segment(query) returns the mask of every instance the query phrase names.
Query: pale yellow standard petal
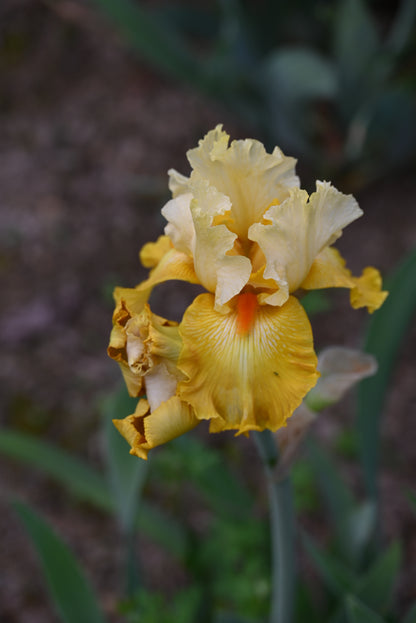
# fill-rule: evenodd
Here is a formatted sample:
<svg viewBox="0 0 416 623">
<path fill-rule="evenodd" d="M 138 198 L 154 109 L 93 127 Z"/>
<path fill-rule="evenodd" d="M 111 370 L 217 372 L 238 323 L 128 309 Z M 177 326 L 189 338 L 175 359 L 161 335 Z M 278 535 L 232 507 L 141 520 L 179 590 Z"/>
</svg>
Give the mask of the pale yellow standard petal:
<svg viewBox="0 0 416 623">
<path fill-rule="evenodd" d="M 272 205 L 262 217 L 271 224 L 254 223 L 249 229 L 249 239 L 258 243 L 266 258 L 265 279 L 274 279 L 279 288 L 275 293 L 265 298 L 265 302 L 272 305 L 282 305 L 287 299 L 290 293 L 296 291 L 306 278 L 317 255 L 327 246 L 331 245 L 341 234 L 341 229 L 363 214 L 352 195 L 343 195 L 327 182 L 317 182 L 317 190 L 309 198 L 305 190 L 291 189 L 289 198 L 279 205 Z"/>
<path fill-rule="evenodd" d="M 189 405 L 182 402 L 177 396 L 173 396 L 161 404 L 154 412 L 150 413 L 150 407 L 148 401 L 144 399 L 139 401 L 135 413 L 121 420 L 113 420 L 114 425 L 131 446 L 130 453 L 143 459 L 147 459 L 148 451 L 181 435 L 195 427 L 199 422 Z"/>
<path fill-rule="evenodd" d="M 299 186 L 299 180 L 295 173 L 295 159 L 287 157 L 276 147 L 271 155 L 267 153 L 262 143 L 251 139 L 234 141 L 228 146 L 230 136 L 219 125 L 201 140 L 198 147 L 187 152 L 187 157 L 194 170 L 190 179 L 204 179 L 230 199 L 235 226 L 234 230 L 241 239 L 246 239 L 249 226 L 260 219 L 266 207 L 274 200 L 283 201 L 287 196 L 289 187 Z"/>
<path fill-rule="evenodd" d="M 238 235 L 229 230 L 224 224 L 214 224 L 216 219 L 228 213 L 231 205 L 228 198 L 204 181 L 198 181 L 193 186 L 193 192 L 194 198 L 191 204 L 192 217 L 195 227 L 194 266 L 200 282 L 206 289 L 215 294 L 215 300 L 217 309 L 224 305 L 234 296 L 239 293 L 249 280 L 252 268 L 249 258 L 231 253 Z"/>
<path fill-rule="evenodd" d="M 175 198 L 180 195 L 189 192 L 189 178 L 180 173 L 174 169 L 171 169 L 168 171 L 169 179 L 168 185 L 174 199 Z"/>
<path fill-rule="evenodd" d="M 225 315 L 215 311 L 213 295 L 204 294 L 197 297 L 185 313 L 180 329 L 184 346 L 177 365 L 189 379 L 178 384 L 178 395 L 193 407 L 197 418 L 211 420 L 211 433 L 232 428 L 240 433 L 252 430 L 262 430 L 266 428 L 274 431 L 285 425 L 286 420 L 300 404 L 304 396 L 315 384 L 319 375 L 316 370 L 317 359 L 313 349 L 312 331 L 307 316 L 299 302 L 291 296 L 284 307 L 258 306 L 250 323 L 245 323 L 251 330 L 240 332 L 236 310 Z"/>
<path fill-rule="evenodd" d="M 350 301 L 353 308 L 367 307 L 369 313 L 373 313 L 375 311 L 381 306 L 388 295 L 388 291 L 381 291 L 382 283 L 381 275 L 378 270 L 372 267 L 366 267 L 363 271 L 361 277 L 354 279 L 355 284 L 350 293 Z"/>
<path fill-rule="evenodd" d="M 154 268 L 159 263 L 166 253 L 172 249 L 172 245 L 171 241 L 168 236 L 164 235 L 158 237 L 157 242 L 150 242 L 145 244 L 142 248 L 140 252 L 140 260 L 142 264 L 145 268 Z"/>
<path fill-rule="evenodd" d="M 192 194 L 188 192 L 180 195 L 168 201 L 162 209 L 162 214 L 168 222 L 165 228 L 165 233 L 171 240 L 175 249 L 190 256 L 193 255 L 195 243 L 195 229 L 192 217 L 191 208 Z"/>
</svg>

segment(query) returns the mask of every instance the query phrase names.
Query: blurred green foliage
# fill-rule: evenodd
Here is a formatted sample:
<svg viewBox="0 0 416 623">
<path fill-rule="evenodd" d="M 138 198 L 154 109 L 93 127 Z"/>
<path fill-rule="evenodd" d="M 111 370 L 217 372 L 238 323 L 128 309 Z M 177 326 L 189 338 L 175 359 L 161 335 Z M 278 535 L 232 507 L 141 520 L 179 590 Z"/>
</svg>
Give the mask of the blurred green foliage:
<svg viewBox="0 0 416 623">
<path fill-rule="evenodd" d="M 355 187 L 396 167 L 414 161 L 416 140 L 415 18 L 416 4 L 411 0 L 402 0 L 397 7 L 358 0 L 346 0 L 310 2 L 306 0 L 261 0 L 255 3 L 244 0 L 220 0 L 211 3 L 182 5 L 167 3 L 154 9 L 139 1 L 127 0 L 90 0 L 105 14 L 135 52 L 155 68 L 172 78 L 186 83 L 205 95 L 220 101 L 246 122 L 250 123 L 260 137 L 270 148 L 276 144 L 307 161 L 314 174 L 332 179 L 343 175 L 343 183 Z"/>
</svg>

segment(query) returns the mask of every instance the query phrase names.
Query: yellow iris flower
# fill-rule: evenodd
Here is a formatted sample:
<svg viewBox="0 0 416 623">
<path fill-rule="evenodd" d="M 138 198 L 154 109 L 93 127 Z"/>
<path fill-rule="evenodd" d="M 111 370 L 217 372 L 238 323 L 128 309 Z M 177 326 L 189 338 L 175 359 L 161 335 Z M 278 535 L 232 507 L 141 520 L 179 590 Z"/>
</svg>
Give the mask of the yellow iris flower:
<svg viewBox="0 0 416 623">
<path fill-rule="evenodd" d="M 300 189 L 294 159 L 285 156 L 277 147 L 269 155 L 261 143 L 252 139 L 229 142 L 229 135 L 218 125 L 187 154 L 192 170 L 189 178 L 173 170 L 169 172 L 172 197 L 161 211 L 166 220 L 165 235 L 143 247 L 140 257 L 145 267 L 152 269 L 148 279 L 133 289 L 117 288 L 109 354 L 119 362 L 130 394 L 140 398 L 135 414 L 114 423 L 131 445 L 133 454 L 146 458 L 148 450 L 190 429 L 202 420 L 210 420 L 210 432 L 236 429 L 237 433 L 268 429 L 275 431 L 282 427 L 319 378 L 310 321 L 295 294 L 316 288 L 343 287 L 349 289 L 353 308 L 366 307 L 371 313 L 380 306 L 388 294 L 381 291 L 381 277 L 375 268 L 366 268 L 360 277 L 352 276 L 340 254 L 332 246 L 344 227 L 363 214 L 355 199 L 336 190 L 329 182 L 318 182 L 312 196 Z M 155 285 L 172 279 L 201 284 L 208 292 L 196 297 L 178 325 L 153 314 L 146 303 Z"/>
</svg>

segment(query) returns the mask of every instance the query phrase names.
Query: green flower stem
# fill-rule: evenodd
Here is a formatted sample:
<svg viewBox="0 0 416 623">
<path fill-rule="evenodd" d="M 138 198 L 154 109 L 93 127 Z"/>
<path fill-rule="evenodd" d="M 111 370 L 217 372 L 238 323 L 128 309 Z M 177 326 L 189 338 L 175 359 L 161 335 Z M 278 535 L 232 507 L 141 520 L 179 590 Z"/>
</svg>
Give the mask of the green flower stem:
<svg viewBox="0 0 416 623">
<path fill-rule="evenodd" d="M 256 443 L 265 468 L 270 508 L 270 519 L 272 543 L 272 596 L 270 616 L 270 623 L 293 623 L 295 580 L 295 520 L 291 482 L 288 476 L 278 478 L 277 469 L 279 458 L 277 445 L 271 432 L 265 431 L 261 433 L 255 433 Z"/>
</svg>

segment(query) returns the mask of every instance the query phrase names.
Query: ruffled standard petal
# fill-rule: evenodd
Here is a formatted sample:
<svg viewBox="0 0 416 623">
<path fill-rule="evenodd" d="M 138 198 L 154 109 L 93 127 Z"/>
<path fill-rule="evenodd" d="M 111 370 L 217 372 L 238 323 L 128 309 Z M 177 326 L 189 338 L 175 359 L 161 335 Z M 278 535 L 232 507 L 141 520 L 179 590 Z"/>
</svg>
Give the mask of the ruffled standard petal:
<svg viewBox="0 0 416 623">
<path fill-rule="evenodd" d="M 224 224 L 215 224 L 215 220 L 227 214 L 230 208 L 230 200 L 206 182 L 200 181 L 193 184 L 193 194 L 194 198 L 191 204 L 191 210 L 195 229 L 194 266 L 200 282 L 207 290 L 215 294 L 216 307 L 219 308 L 227 303 L 234 296 L 239 293 L 249 280 L 252 268 L 249 258 L 232 253 L 237 235 L 229 230 Z"/>
<path fill-rule="evenodd" d="M 194 170 L 192 176 L 206 180 L 220 192 L 229 197 L 232 205 L 232 213 L 235 223 L 235 231 L 241 239 L 246 239 L 249 226 L 260 219 L 267 206 L 276 199 L 280 202 L 286 198 L 288 188 L 299 186 L 299 180 L 295 173 L 296 159 L 287 157 L 276 147 L 271 155 L 267 153 L 262 143 L 251 139 L 234 141 L 228 146 L 230 136 L 219 125 L 201 140 L 198 147 L 187 152 L 187 157 Z"/>
<path fill-rule="evenodd" d="M 196 426 L 200 422 L 194 415 L 190 406 L 181 401 L 177 396 L 173 396 L 164 402 L 154 411 L 150 413 L 150 405 L 146 399 L 139 400 L 135 413 L 121 420 L 113 420 L 114 425 L 131 446 L 130 454 L 147 460 L 148 451 L 153 448 L 169 441 L 187 432 Z"/>
<path fill-rule="evenodd" d="M 317 363 L 309 321 L 300 303 L 292 296 L 283 307 L 260 306 L 250 311 L 253 315 L 247 331 L 239 330 L 238 308 L 225 315 L 215 311 L 213 295 L 204 294 L 197 297 L 185 313 L 180 329 L 184 346 L 177 364 L 188 379 L 178 384 L 178 395 L 193 407 L 197 418 L 211 420 L 210 432 L 233 429 L 241 433 L 251 430 L 262 430 L 266 428 L 274 431 L 281 427 L 301 402 L 304 396 L 315 384 L 319 375 L 316 370 Z"/>
<path fill-rule="evenodd" d="M 249 239 L 257 242 L 266 259 L 266 267 L 264 271 L 264 278 L 274 280 L 279 288 L 275 293 L 265 298 L 264 302 L 273 305 L 283 305 L 291 292 L 298 289 L 307 276 L 316 257 L 325 247 L 331 245 L 341 234 L 341 229 L 363 214 L 352 195 L 343 195 L 327 182 L 317 182 L 317 191 L 310 196 L 309 202 L 307 192 L 297 189 L 291 190 L 289 198 L 279 205 L 272 205 L 262 217 L 271 224 L 254 223 L 249 229 Z"/>
<path fill-rule="evenodd" d="M 168 172 L 169 180 L 168 185 L 171 192 L 173 198 L 175 198 L 182 194 L 190 192 L 189 189 L 189 178 L 174 169 L 170 169 Z"/>
<path fill-rule="evenodd" d="M 167 202 L 161 211 L 163 216 L 168 222 L 165 228 L 165 233 L 171 240 L 175 249 L 192 257 L 194 251 L 195 241 L 195 229 L 192 217 L 191 208 L 192 194 L 188 192 L 177 197 Z"/>
</svg>

